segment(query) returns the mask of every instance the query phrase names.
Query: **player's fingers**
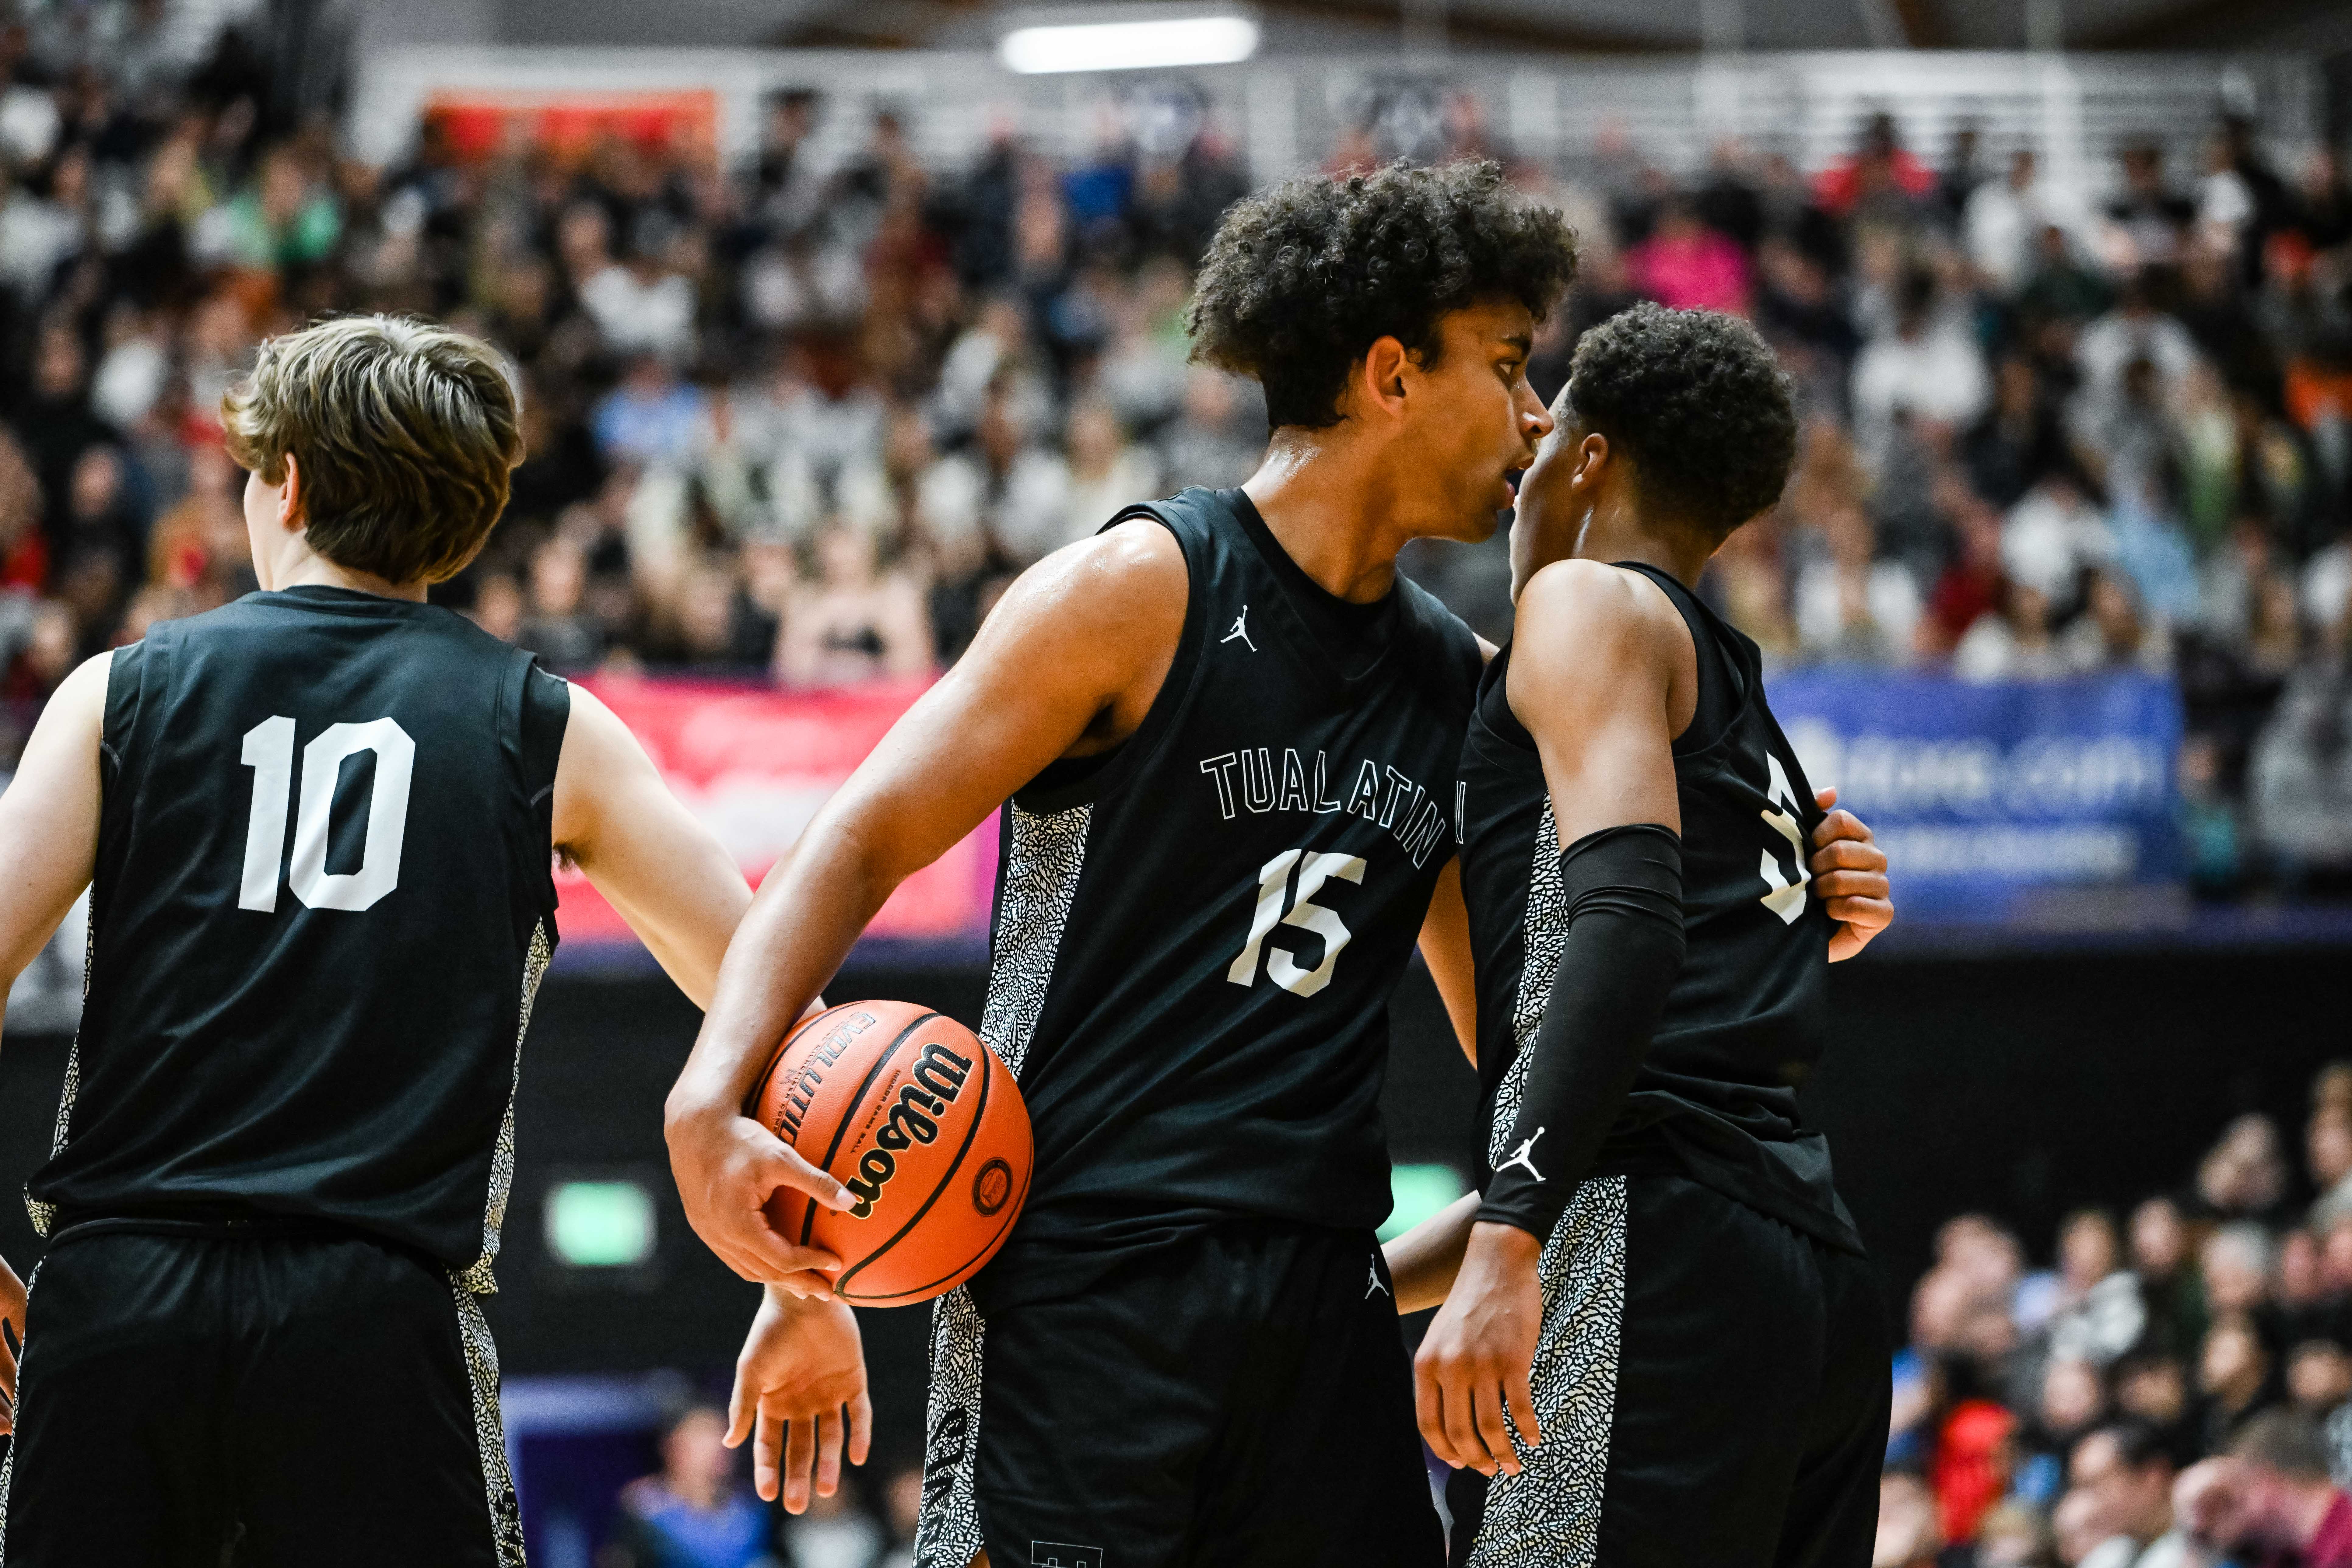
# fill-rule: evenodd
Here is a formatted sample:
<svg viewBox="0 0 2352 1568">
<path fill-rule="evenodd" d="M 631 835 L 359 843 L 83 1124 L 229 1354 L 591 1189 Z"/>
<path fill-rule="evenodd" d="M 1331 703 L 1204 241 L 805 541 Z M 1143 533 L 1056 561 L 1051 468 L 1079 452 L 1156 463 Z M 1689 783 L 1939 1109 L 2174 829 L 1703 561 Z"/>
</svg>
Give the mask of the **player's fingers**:
<svg viewBox="0 0 2352 1568">
<path fill-rule="evenodd" d="M 753 1468 L 755 1489 L 763 1500 L 773 1502 L 780 1497 L 780 1458 L 783 1432 L 782 1421 L 763 1405 L 758 1412 L 753 1449 Z"/>
<path fill-rule="evenodd" d="M 727 1409 L 728 1427 L 722 1443 L 729 1448 L 738 1447 L 751 1434 L 757 1402 L 749 1395 L 747 1389 L 747 1371 L 739 1362 L 730 1389 Z"/>
<path fill-rule="evenodd" d="M 1448 1376 L 1444 1381 L 1444 1426 L 1460 1463 L 1491 1476 L 1496 1466 L 1478 1430 L 1476 1401 L 1473 1386 L 1465 1376 Z"/>
<path fill-rule="evenodd" d="M 1864 909 L 1860 918 L 1843 921 L 1832 931 L 1826 956 L 1832 962 L 1842 962 L 1857 954 L 1866 947 L 1872 940 L 1890 924 L 1893 917 L 1892 907 L 1880 901 L 1874 910 Z M 1866 904 L 1864 900 L 1853 900 L 1857 905 Z"/>
<path fill-rule="evenodd" d="M 847 1445 L 847 1453 L 850 1463 L 861 1466 L 866 1463 L 869 1449 L 872 1422 L 872 1406 L 867 1393 L 862 1389 L 848 1403 L 849 1428 Z"/>
<path fill-rule="evenodd" d="M 1858 896 L 1830 900 L 1824 905 L 1833 920 L 1870 932 L 1884 929 L 1892 921 L 1894 911 L 1891 902 L 1884 898 L 1870 898 Z"/>
<path fill-rule="evenodd" d="M 1475 1422 L 1479 1436 L 1494 1466 L 1506 1473 L 1517 1474 L 1520 1466 L 1505 1420 L 1506 1403 L 1502 1390 L 1503 1378 L 1498 1369 L 1484 1373 L 1476 1388 Z"/>
<path fill-rule="evenodd" d="M 1522 1445 L 1530 1448 L 1542 1442 L 1541 1430 L 1532 1400 L 1529 1381 L 1524 1371 L 1515 1369 L 1505 1375 L 1503 1387 L 1507 1407 Z"/>
<path fill-rule="evenodd" d="M 1839 792 L 1835 786 L 1827 786 L 1815 790 L 1815 799 L 1817 807 L 1826 812 L 1834 806 L 1839 796 Z"/>
<path fill-rule="evenodd" d="M 1838 869 L 1884 870 L 1887 864 L 1886 853 L 1874 843 L 1852 839 L 1837 839 L 1818 848 L 1809 858 L 1809 867 L 1817 873 Z"/>
<path fill-rule="evenodd" d="M 770 1194 L 777 1187 L 788 1187 L 807 1194 L 835 1210 L 848 1210 L 856 1201 L 840 1181 L 811 1163 L 796 1151 L 778 1140 L 759 1169 L 759 1176 Z"/>
<path fill-rule="evenodd" d="M 843 1264 L 837 1257 L 822 1249 L 793 1245 L 761 1220 L 740 1240 L 743 1250 L 751 1256 L 759 1282 L 782 1285 L 800 1295 L 829 1291 L 830 1284 L 822 1274 L 838 1272 Z"/>
<path fill-rule="evenodd" d="M 1868 842 L 1873 837 L 1868 827 L 1849 811 L 1836 810 L 1829 813 L 1816 828 L 1812 837 L 1816 846 L 1823 846 L 1836 840 L 1848 839 Z"/>
<path fill-rule="evenodd" d="M 841 1413 L 836 1409 L 821 1413 L 816 1419 L 816 1492 L 830 1497 L 836 1490 L 840 1479 L 844 1422 Z"/>
<path fill-rule="evenodd" d="M 809 1502 L 815 1447 L 815 1422 L 808 1416 L 800 1416 L 789 1422 L 783 1458 L 783 1506 L 788 1512 L 797 1514 L 805 1510 Z"/>
<path fill-rule="evenodd" d="M 1889 891 L 1889 879 L 1884 873 L 1860 870 L 1839 870 L 1822 875 L 1814 879 L 1814 892 L 1827 901 L 1850 898 L 1866 899 L 1885 899 Z"/>
<path fill-rule="evenodd" d="M 1443 1387 L 1430 1362 L 1417 1357 L 1414 1365 L 1416 1423 L 1424 1440 L 1440 1461 L 1459 1468 L 1464 1461 L 1454 1454 L 1450 1437 L 1444 1428 Z"/>
</svg>

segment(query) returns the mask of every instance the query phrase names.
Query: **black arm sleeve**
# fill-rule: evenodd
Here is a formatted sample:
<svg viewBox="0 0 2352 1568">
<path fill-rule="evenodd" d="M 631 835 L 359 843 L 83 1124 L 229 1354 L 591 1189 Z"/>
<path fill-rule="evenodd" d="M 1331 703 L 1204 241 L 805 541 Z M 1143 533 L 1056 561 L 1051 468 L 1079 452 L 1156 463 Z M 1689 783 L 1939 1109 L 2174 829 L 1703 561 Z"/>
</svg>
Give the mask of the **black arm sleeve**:
<svg viewBox="0 0 2352 1568">
<path fill-rule="evenodd" d="M 1568 932 L 1541 1023 L 1512 1068 L 1521 1083 L 1512 1127 L 1475 1219 L 1509 1224 L 1546 1239 L 1596 1156 L 1633 1084 L 1685 955 L 1680 838 L 1663 826 L 1646 824 L 1610 827 L 1578 839 L 1560 857 Z"/>
</svg>

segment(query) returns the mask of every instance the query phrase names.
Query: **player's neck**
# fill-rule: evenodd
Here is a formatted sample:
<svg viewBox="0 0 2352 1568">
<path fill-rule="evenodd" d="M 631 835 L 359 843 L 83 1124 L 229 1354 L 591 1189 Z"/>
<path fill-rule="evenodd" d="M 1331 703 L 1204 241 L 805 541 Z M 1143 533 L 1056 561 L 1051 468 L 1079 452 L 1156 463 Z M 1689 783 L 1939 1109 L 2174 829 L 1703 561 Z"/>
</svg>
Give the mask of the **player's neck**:
<svg viewBox="0 0 2352 1568">
<path fill-rule="evenodd" d="M 1337 597 L 1365 605 L 1383 597 L 1393 586 L 1397 553 L 1416 534 L 1396 503 L 1400 487 L 1347 448 L 1310 440 L 1287 439 L 1278 431 L 1259 470 L 1242 486 L 1282 549 L 1312 581 Z"/>
<path fill-rule="evenodd" d="M 1690 529 L 1649 525 L 1628 505 L 1597 506 L 1580 530 L 1572 555 L 1606 563 L 1636 562 L 1665 571 L 1687 588 L 1695 589 L 1717 545 Z"/>
<path fill-rule="evenodd" d="M 292 557 L 269 563 L 275 569 L 265 573 L 257 562 L 257 574 L 265 577 L 264 586 L 273 591 L 305 586 L 327 586 L 418 603 L 426 602 L 428 584 L 421 580 L 402 584 L 375 574 L 345 567 L 314 552 L 303 550 Z"/>
</svg>

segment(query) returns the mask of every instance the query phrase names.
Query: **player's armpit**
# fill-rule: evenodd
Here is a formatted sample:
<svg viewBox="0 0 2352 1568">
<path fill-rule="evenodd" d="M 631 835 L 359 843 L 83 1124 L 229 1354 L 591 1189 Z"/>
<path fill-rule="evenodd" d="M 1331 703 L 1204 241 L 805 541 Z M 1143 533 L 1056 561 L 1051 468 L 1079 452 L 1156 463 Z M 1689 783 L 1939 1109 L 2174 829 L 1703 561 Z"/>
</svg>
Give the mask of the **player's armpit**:
<svg viewBox="0 0 2352 1568">
<path fill-rule="evenodd" d="M 1458 857 L 1441 870 L 1419 938 L 1419 948 L 1441 998 L 1459 1045 L 1475 1069 L 1477 1060 L 1475 971 Z"/>
<path fill-rule="evenodd" d="M 699 1006 L 709 1006 L 729 941 L 751 903 L 751 892 L 733 858 L 673 794 L 633 733 L 595 695 L 575 683 L 556 776 L 553 839 L 622 916 L 686 994 Z"/>
<path fill-rule="evenodd" d="M 0 863 L 8 872 L 0 881 L 0 997 L 51 936 L 93 876 L 101 805 L 100 754 L 111 654 L 96 656 L 75 669 L 53 694 L 34 728 L 12 782 L 0 795 Z"/>
</svg>

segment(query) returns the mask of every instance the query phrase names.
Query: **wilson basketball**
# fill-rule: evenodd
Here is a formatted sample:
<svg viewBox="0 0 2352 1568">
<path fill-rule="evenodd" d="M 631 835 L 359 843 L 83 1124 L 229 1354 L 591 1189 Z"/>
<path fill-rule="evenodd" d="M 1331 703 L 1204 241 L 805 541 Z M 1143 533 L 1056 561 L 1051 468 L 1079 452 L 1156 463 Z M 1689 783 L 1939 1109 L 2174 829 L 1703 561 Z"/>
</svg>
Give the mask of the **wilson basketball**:
<svg viewBox="0 0 2352 1568">
<path fill-rule="evenodd" d="M 975 1035 L 956 1021 L 912 1004 L 881 1000 L 835 1006 L 804 1021 L 782 1044 L 753 1100 L 751 1113 L 814 1163 L 844 1183 L 857 1202 L 851 1211 L 831 1210 L 795 1190 L 778 1191 L 766 1211 L 780 1231 L 800 1245 L 824 1247 L 845 1261 L 835 1287 L 842 1299 L 864 1305 L 898 1305 L 929 1300 L 961 1284 L 993 1256 L 1019 1214 L 1032 1177 L 1033 1152 L 1030 1121 L 1011 1073 Z"/>
</svg>

